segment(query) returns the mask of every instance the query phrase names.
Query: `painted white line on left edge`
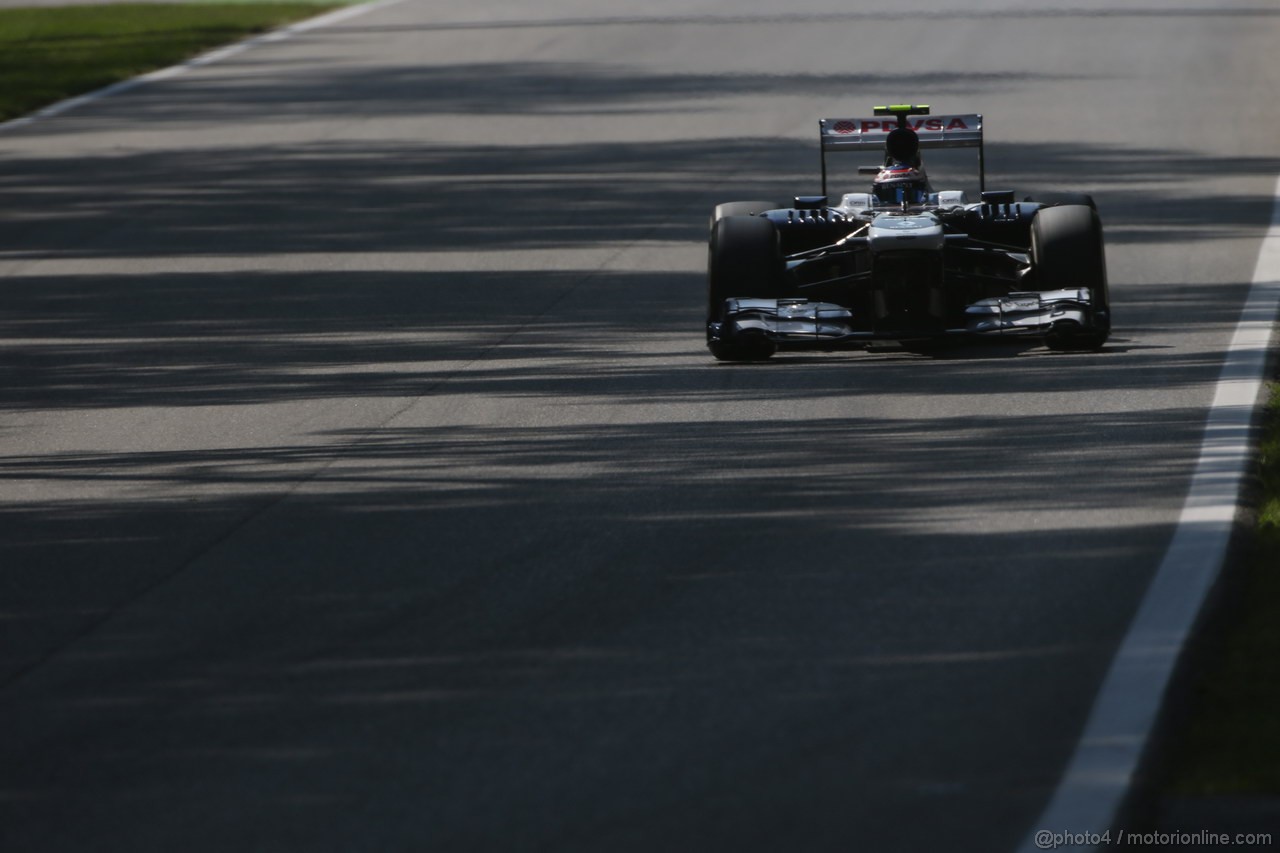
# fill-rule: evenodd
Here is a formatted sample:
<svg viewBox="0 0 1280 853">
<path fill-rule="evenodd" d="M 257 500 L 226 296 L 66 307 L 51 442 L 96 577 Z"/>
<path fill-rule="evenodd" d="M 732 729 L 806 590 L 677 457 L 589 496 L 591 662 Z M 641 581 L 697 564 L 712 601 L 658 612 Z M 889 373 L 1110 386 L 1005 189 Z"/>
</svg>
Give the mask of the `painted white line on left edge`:
<svg viewBox="0 0 1280 853">
<path fill-rule="evenodd" d="M 1071 833 L 1080 836 L 1099 836 L 1111 829 L 1131 785 L 1177 663 L 1206 598 L 1224 562 L 1251 448 L 1252 428 L 1263 383 L 1273 329 L 1280 306 L 1280 178 L 1273 191 L 1272 221 L 1263 239 L 1250 290 L 1220 374 L 1206 424 L 1199 458 L 1174 536 L 1104 680 L 1076 749 L 1053 797 L 1017 851 L 1027 853 L 1047 849 L 1043 833 Z"/>
<path fill-rule="evenodd" d="M 404 0 L 377 0 L 373 2 L 347 7 L 204 53 L 185 62 L 131 78 L 85 94 L 60 101 L 25 116 L 0 124 L 0 132 L 20 128 L 104 99 L 127 92 L 146 84 L 174 78 L 195 69 L 222 61 L 261 45 L 285 41 L 299 34 L 340 23 L 375 10 L 398 4 Z"/>
</svg>

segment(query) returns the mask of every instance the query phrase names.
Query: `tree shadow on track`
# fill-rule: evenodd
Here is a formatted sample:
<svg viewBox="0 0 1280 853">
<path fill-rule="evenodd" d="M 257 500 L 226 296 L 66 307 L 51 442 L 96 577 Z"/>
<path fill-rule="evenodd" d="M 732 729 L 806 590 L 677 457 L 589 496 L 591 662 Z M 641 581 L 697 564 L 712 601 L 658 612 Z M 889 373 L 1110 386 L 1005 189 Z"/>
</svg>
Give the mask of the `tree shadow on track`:
<svg viewBox="0 0 1280 853">
<path fill-rule="evenodd" d="M 1057 687 L 1101 674 L 1109 647 L 1085 639 L 1061 644 L 1084 621 L 1102 636 L 1121 629 L 1166 529 L 1069 531 L 1054 521 L 1064 513 L 1101 512 L 1177 484 L 1183 473 L 1151 436 L 1186 442 L 1200 429 L 1198 412 L 1170 412 L 1157 426 L 1141 415 L 962 418 L 942 430 L 934 419 L 823 418 L 805 423 L 758 421 L 396 428 L 315 436 L 318 444 L 220 450 L 30 456 L 0 464 L 5 482 L 71 478 L 90 488 L 125 482 L 158 498 L 0 511 L 6 582 L 24 594 L 7 605 L 8 665 L 23 671 L 60 622 L 94 632 L 93 657 L 62 659 L 59 682 L 35 681 L 5 713 L 10 768 L 43 768 L 34 778 L 2 780 L 24 817 L 6 821 L 10 840 L 75 841 L 110 824 L 121 837 L 141 843 L 176 831 L 164 809 L 147 821 L 142 811 L 196 796 L 242 814 L 238 831 L 331 845 L 380 812 L 449 846 L 487 845 L 514 834 L 572 833 L 556 846 L 588 850 L 602 835 L 632 850 L 681 832 L 709 832 L 759 850 L 746 828 L 771 844 L 790 834 L 820 848 L 833 814 L 881 818 L 948 797 L 992 819 L 1024 806 L 1055 780 L 1035 770 L 1016 780 L 987 770 L 997 758 L 1069 751 L 1069 737 L 1047 744 L 1024 720 L 1063 720 L 1084 712 L 1089 697 Z M 1083 439 L 1126 450 L 1105 487 L 1079 451 Z M 931 530 L 934 512 L 954 507 L 957 488 L 968 496 L 972 532 Z M 350 783 L 391 774 L 402 793 L 374 807 Z M 83 744 L 74 754 L 35 735 L 49 713 L 68 722 L 60 737 Z M 191 816 L 201 831 L 193 849 L 214 849 L 234 832 Z M 582 840 L 559 820 L 553 804 L 573 809 Z M 748 750 L 725 750 L 723 744 L 776 732 Z M 944 730 L 943 719 L 969 732 L 964 750 Z M 114 574 L 110 585 L 84 577 L 90 564 Z M 489 802 L 499 817 L 480 819 L 466 805 Z M 813 447 L 827 448 L 825 466 L 813 472 Z M 876 750 L 863 737 L 893 729 Z M 306 826 L 278 818 L 305 809 Z M 745 825 L 733 817 L 744 806 L 756 812 Z M 79 821 L 52 820 L 72 807 Z"/>
<path fill-rule="evenodd" d="M 5 380 L 0 410 L 237 405 L 348 398 L 409 398 L 436 393 L 524 398 L 567 398 L 626 406 L 713 396 L 726 402 L 763 394 L 775 399 L 818 399 L 831 395 L 882 392 L 900 382 L 913 393 L 997 398 L 1051 387 L 1060 393 L 1194 386 L 1212 381 L 1220 364 L 1214 352 L 1173 352 L 1143 345 L 1144 330 L 1118 331 L 1115 344 L 1099 354 L 1067 354 L 1016 346 L 958 346 L 933 358 L 886 347 L 827 356 L 780 355 L 768 364 L 790 371 L 785 381 L 773 370 L 716 364 L 706 353 L 699 334 L 698 274 L 512 272 L 502 273 L 183 274 L 13 279 L 0 324 L 0 366 Z M 1236 318 L 1220 288 L 1186 285 L 1178 289 L 1199 324 L 1230 325 Z M 1018 361 L 997 376 L 975 382 L 986 360 Z M 636 345 L 658 339 L 673 343 L 647 353 Z M 1127 304 L 1138 310 L 1142 297 L 1126 295 Z"/>
<path fill-rule="evenodd" d="M 43 421 L 79 409 L 86 424 L 141 408 L 171 421 L 172 447 L 95 447 L 79 433 L 49 435 L 50 446 L 0 458 L 0 541 L 6 638 L 3 777 L 5 847 L 87 849 L 124 838 L 118 849 L 237 849 L 248 835 L 291 849 L 359 849 L 389 826 L 449 849 L 495 847 L 509 838 L 547 838 L 546 849 L 821 849 L 856 835 L 830 815 L 849 815 L 864 849 L 935 849 L 937 825 L 918 816 L 962 809 L 976 825 L 1014 827 L 1052 785 L 1092 697 L 1072 685 L 1095 684 L 1171 531 L 1166 524 L 1190 473 L 1177 448 L 1195 446 L 1204 425 L 1200 408 L 1132 402 L 1155 387 L 1207 388 L 1221 369 L 1216 352 L 1145 347 L 1144 335 L 1230 326 L 1243 280 L 1124 289 L 1116 304 L 1157 319 L 1119 353 L 937 361 L 891 352 L 777 362 L 781 370 L 715 366 L 702 349 L 700 253 L 688 269 L 615 268 L 594 253 L 602 246 L 700 245 L 710 205 L 730 195 L 783 197 L 816 182 L 814 145 L 787 139 L 535 144 L 497 139 L 487 146 L 352 142 L 111 154 L 79 161 L 34 154 L 9 161 L 0 338 L 5 428 L 40 435 Z M 1044 144 L 994 151 L 1019 189 L 1078 188 L 1082 162 L 1110 180 L 1183 188 L 1192 154 Z M 1151 248 L 1179 233 L 1260 234 L 1265 198 L 1173 193 L 1183 204 L 1153 207 L 1104 186 L 1097 194 L 1120 246 Z M 452 92 L 424 89 L 424 78 L 364 80 L 366 115 L 458 110 L 520 68 L 509 65 Z M 287 439 L 219 429 L 251 407 L 300 402 L 384 408 L 358 425 L 334 429 L 302 412 Z M 626 111 L 779 85 L 752 78 L 633 81 Z M 591 81 L 576 67 L 573 95 L 521 91 L 529 114 L 599 106 L 624 80 Z M 179 124 L 196 110 L 157 88 L 150 108 Z M 430 396 L 450 397 L 435 424 L 402 417 Z M 279 100 L 280 121 L 323 107 L 323 82 L 295 108 Z M 1125 528 L 1092 525 L 1138 506 L 1152 512 Z M 945 406 L 942 413 L 894 405 L 906 392 Z M 974 849 L 1011 848 L 994 828 Z M 513 255 L 496 269 L 478 268 L 486 252 Z M 839 405 L 876 396 L 875 413 Z M 499 115 L 518 99 L 483 100 Z M 60 498 L 23 501 L 56 484 Z M 47 131 L 94 124 L 93 113 Z M 1274 159 L 1227 166 L 1273 170 Z"/>
</svg>

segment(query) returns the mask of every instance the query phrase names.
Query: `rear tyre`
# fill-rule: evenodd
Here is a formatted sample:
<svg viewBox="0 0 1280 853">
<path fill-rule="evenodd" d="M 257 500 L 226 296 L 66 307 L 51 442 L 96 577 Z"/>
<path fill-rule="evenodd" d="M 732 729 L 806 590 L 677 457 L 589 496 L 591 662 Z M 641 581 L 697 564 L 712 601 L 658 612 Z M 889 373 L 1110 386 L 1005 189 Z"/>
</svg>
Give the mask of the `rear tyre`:
<svg viewBox="0 0 1280 853">
<path fill-rule="evenodd" d="M 722 203 L 716 206 L 710 218 L 709 228 L 713 228 L 718 221 L 724 218 L 732 216 L 753 216 L 767 210 L 778 209 L 784 206 L 772 201 L 737 201 Z"/>
<path fill-rule="evenodd" d="M 774 350 L 772 343 L 763 337 L 734 340 L 711 340 L 710 324 L 723 321 L 725 299 L 732 297 L 778 298 L 784 294 L 784 267 L 777 230 L 769 220 L 752 216 L 730 216 L 717 221 L 713 226 L 709 247 L 707 304 L 708 342 L 713 355 L 720 360 L 753 360 L 770 357 Z"/>
<path fill-rule="evenodd" d="M 1084 205 L 1096 211 L 1096 203 L 1092 196 L 1084 193 L 1066 192 L 1044 192 L 1031 196 L 1027 196 L 1024 200 L 1028 202 L 1035 202 L 1047 206 Z"/>
<path fill-rule="evenodd" d="M 1092 291 L 1092 324 L 1088 327 L 1060 324 L 1045 339 L 1050 349 L 1065 350 L 1100 349 L 1106 341 L 1110 333 L 1111 316 L 1101 223 L 1095 210 L 1081 203 L 1040 209 L 1035 215 L 1031 229 L 1031 251 L 1040 290 L 1069 289 L 1087 287 Z"/>
</svg>

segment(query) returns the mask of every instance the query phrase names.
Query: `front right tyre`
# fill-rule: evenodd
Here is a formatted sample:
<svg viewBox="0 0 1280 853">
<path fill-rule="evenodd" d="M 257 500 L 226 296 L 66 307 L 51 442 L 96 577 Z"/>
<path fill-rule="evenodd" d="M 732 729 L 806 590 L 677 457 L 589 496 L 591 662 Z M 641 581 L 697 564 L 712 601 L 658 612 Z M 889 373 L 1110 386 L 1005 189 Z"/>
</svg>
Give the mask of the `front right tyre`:
<svg viewBox="0 0 1280 853">
<path fill-rule="evenodd" d="M 754 216 L 727 216 L 714 223 L 709 244 L 707 287 L 707 310 L 708 344 L 713 356 L 721 360 L 756 360 L 769 357 L 775 351 L 772 343 L 762 336 L 739 338 L 712 335 L 712 324 L 721 323 L 724 318 L 725 300 L 731 297 L 750 297 L 776 299 L 785 295 L 785 269 L 777 230 L 768 219 Z"/>
</svg>

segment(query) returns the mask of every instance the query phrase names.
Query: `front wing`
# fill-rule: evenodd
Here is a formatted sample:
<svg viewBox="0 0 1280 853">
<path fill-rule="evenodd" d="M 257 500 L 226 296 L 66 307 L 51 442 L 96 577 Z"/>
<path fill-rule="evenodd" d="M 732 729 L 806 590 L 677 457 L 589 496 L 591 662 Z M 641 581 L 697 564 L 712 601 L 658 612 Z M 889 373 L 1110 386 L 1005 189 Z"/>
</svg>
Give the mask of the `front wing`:
<svg viewBox="0 0 1280 853">
<path fill-rule="evenodd" d="M 784 299 L 733 298 L 726 299 L 721 321 L 708 324 L 709 344 L 769 344 L 779 349 L 828 349 L 860 346 L 876 340 L 904 340 L 944 337 L 1022 337 L 1044 336 L 1056 331 L 1087 329 L 1092 326 L 1092 291 L 1086 288 L 1037 292 L 1017 292 L 998 297 L 986 298 L 968 305 L 955 326 L 939 333 L 889 329 L 868 329 L 862 326 L 849 308 L 840 305 L 792 298 Z"/>
</svg>

